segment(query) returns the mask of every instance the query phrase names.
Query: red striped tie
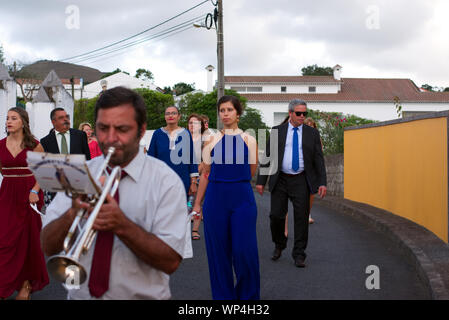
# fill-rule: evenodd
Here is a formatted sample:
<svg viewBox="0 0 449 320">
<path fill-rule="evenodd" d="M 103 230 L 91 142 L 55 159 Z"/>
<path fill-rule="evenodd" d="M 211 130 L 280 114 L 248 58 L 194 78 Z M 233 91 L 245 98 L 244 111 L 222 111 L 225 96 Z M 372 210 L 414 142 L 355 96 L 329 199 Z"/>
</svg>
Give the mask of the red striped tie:
<svg viewBox="0 0 449 320">
<path fill-rule="evenodd" d="M 98 231 L 90 273 L 90 277 L 88 286 L 91 295 L 97 298 L 101 297 L 109 288 L 109 281 L 111 260 L 114 237 L 113 231 Z M 119 190 L 117 189 L 114 198 L 119 205 Z M 124 178 L 127 174 L 123 169 L 121 172 L 121 178 Z M 110 173 L 109 167 L 107 170 Z"/>
</svg>

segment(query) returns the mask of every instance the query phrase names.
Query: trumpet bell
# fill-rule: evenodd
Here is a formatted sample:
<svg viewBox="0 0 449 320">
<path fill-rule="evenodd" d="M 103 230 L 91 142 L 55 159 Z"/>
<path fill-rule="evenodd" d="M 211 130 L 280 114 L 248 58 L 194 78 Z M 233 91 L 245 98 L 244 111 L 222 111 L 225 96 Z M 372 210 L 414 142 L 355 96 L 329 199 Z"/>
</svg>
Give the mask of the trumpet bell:
<svg viewBox="0 0 449 320">
<path fill-rule="evenodd" d="M 76 260 L 66 256 L 62 255 L 57 255 L 50 258 L 47 263 L 47 268 L 49 272 L 57 281 L 68 284 L 72 284 L 78 285 L 83 283 L 86 281 L 87 275 L 85 268 Z"/>
</svg>

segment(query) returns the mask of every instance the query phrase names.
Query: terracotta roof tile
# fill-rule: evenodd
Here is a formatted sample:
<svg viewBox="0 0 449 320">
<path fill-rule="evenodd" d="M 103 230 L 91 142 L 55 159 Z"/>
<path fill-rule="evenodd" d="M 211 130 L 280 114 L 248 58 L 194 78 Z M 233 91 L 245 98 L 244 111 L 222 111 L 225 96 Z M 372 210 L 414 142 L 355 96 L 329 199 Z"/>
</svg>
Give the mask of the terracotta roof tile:
<svg viewBox="0 0 449 320">
<path fill-rule="evenodd" d="M 225 83 L 229 84 L 230 83 L 239 83 L 243 82 L 248 83 L 318 83 L 338 83 L 342 81 L 334 79 L 333 76 L 225 76 Z"/>
<path fill-rule="evenodd" d="M 327 102 L 393 102 L 395 97 L 399 97 L 400 102 L 432 102 L 449 103 L 449 92 L 420 92 L 419 88 L 409 79 L 376 79 L 354 78 L 342 78 L 341 92 L 334 94 L 314 94 L 306 93 L 302 94 L 286 93 L 278 93 L 274 94 L 266 93 L 255 94 L 251 93 L 240 93 L 250 101 L 274 101 L 286 102 L 298 97 L 306 101 Z"/>
</svg>

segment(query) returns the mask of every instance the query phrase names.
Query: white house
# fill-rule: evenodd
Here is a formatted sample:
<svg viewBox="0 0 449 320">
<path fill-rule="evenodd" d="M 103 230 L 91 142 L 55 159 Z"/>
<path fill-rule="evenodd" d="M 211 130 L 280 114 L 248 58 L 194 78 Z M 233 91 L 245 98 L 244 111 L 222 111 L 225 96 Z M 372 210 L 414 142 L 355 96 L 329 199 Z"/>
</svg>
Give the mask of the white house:
<svg viewBox="0 0 449 320">
<path fill-rule="evenodd" d="M 122 86 L 126 87 L 130 89 L 145 88 L 156 91 L 161 91 L 152 81 L 144 80 L 134 77 L 122 72 L 119 72 L 107 77 L 84 86 L 83 93 L 83 98 L 93 98 L 97 96 L 103 89 L 106 83 L 106 89 L 115 88 L 113 87 Z"/>
<path fill-rule="evenodd" d="M 417 113 L 449 110 L 449 92 L 423 92 L 409 79 L 341 78 L 341 66 L 335 65 L 333 76 L 225 76 L 225 88 L 235 90 L 247 99 L 247 106 L 260 110 L 264 122 L 270 127 L 281 123 L 288 113 L 288 104 L 290 100 L 298 98 L 306 101 L 310 109 L 328 112 L 341 112 L 345 114 L 351 114 L 368 119 L 381 121 L 398 119 L 395 102 L 395 97 L 399 98 L 404 116 Z"/>
</svg>

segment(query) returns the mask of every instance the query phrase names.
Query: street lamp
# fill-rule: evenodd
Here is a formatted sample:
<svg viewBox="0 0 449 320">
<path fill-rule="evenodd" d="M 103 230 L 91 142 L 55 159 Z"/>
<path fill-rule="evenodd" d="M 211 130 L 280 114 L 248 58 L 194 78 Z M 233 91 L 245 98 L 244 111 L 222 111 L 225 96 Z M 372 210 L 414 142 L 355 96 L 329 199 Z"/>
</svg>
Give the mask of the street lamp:
<svg viewBox="0 0 449 320">
<path fill-rule="evenodd" d="M 193 24 L 193 26 L 198 28 L 203 27 L 208 29 L 208 30 L 212 28 L 216 30 L 217 38 L 217 97 L 217 102 L 224 94 L 224 52 L 223 29 L 223 7 L 222 0 L 216 0 L 216 3 L 212 2 L 215 7 L 213 16 L 211 13 L 207 14 L 205 21 L 205 24 Z M 224 127 L 219 117 L 219 113 L 217 109 L 217 129 L 221 130 Z M 215 28 L 212 27 L 212 19 L 215 23 Z"/>
</svg>

